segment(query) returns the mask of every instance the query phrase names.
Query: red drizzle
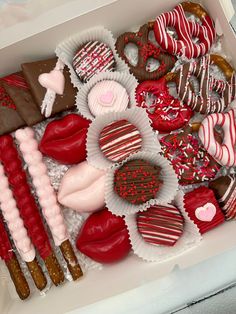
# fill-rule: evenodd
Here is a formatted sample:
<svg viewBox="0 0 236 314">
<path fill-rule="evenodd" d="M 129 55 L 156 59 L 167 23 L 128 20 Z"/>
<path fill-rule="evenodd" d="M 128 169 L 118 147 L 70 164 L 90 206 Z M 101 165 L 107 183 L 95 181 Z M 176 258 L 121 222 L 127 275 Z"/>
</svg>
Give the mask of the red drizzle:
<svg viewBox="0 0 236 314">
<path fill-rule="evenodd" d="M 166 206 L 156 205 L 143 212 L 139 212 L 137 215 L 137 223 L 138 229 L 143 238 L 145 242 L 149 243 L 153 245 L 158 245 L 173 246 L 181 236 L 183 232 L 183 228 L 184 220 L 179 210 L 175 207 L 170 205 Z"/>
<path fill-rule="evenodd" d="M 17 87 L 24 89 L 29 89 L 29 87 L 23 75 L 22 75 L 18 73 L 16 74 L 12 74 L 1 79 L 9 85 Z"/>
</svg>

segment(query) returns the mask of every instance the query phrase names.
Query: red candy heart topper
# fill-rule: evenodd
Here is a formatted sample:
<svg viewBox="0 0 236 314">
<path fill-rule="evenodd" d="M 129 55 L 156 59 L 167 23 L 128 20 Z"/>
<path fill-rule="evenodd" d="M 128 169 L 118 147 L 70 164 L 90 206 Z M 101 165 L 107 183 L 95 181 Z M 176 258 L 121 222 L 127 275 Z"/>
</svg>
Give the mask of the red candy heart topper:
<svg viewBox="0 0 236 314">
<path fill-rule="evenodd" d="M 184 56 L 190 59 L 199 57 L 206 54 L 210 49 L 215 39 L 216 35 L 215 31 L 214 24 L 211 18 L 201 5 L 190 2 L 184 2 L 175 7 L 173 11 L 164 13 L 157 17 L 154 26 L 154 31 L 156 39 L 158 43 L 163 49 L 167 51 L 171 54 L 180 56 Z M 193 14 L 200 19 L 201 23 L 193 22 L 189 21 L 185 16 L 185 12 Z M 174 39 L 172 36 L 167 33 L 167 27 L 174 27 L 178 36 L 178 39 Z M 198 42 L 194 43 L 194 38 L 198 38 Z"/>
<path fill-rule="evenodd" d="M 76 244 L 77 247 L 80 251 L 94 260 L 101 263 L 111 263 L 119 260 L 125 257 L 129 252 L 131 248 L 128 232 L 127 228 L 124 221 L 122 217 L 115 216 L 105 208 L 98 212 L 94 213 L 87 219 L 82 228 L 78 236 Z"/>
<path fill-rule="evenodd" d="M 161 78 L 160 80 L 156 81 L 147 81 L 143 82 L 137 86 L 136 93 L 136 98 L 138 106 L 146 109 L 148 113 L 149 117 L 152 121 L 152 125 L 153 129 L 157 130 L 162 133 L 168 133 L 174 130 L 181 128 L 188 123 L 194 112 L 186 105 L 181 102 L 177 99 L 170 95 L 168 90 L 167 83 L 165 78 Z M 146 99 L 148 95 L 152 97 L 152 102 L 149 106 Z"/>
<path fill-rule="evenodd" d="M 52 158 L 63 164 L 73 164 L 81 162 L 86 159 L 86 140 L 87 132 L 90 122 L 90 121 L 76 114 L 69 114 L 62 119 L 53 121 L 47 125 L 46 129 L 40 144 L 40 150 L 43 154 Z"/>
</svg>

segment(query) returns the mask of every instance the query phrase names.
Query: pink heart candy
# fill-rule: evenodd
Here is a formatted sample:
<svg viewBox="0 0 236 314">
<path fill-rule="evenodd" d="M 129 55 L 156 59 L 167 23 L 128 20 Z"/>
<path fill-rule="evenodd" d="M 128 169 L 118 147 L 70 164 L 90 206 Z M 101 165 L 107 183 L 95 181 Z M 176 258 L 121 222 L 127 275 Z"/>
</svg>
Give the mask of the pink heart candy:
<svg viewBox="0 0 236 314">
<path fill-rule="evenodd" d="M 106 93 L 101 95 L 100 98 L 101 103 L 105 106 L 111 106 L 112 104 L 113 99 L 114 97 L 114 93 L 111 91 L 107 91 Z"/>
<path fill-rule="evenodd" d="M 63 74 L 60 70 L 55 70 L 55 69 L 48 73 L 44 73 L 40 75 L 39 74 L 38 80 L 41 85 L 42 86 L 53 91 L 57 94 L 62 95 L 64 91 L 65 83 L 65 78 Z"/>
<path fill-rule="evenodd" d="M 195 211 L 195 216 L 196 216 L 198 220 L 208 222 L 212 221 L 216 214 L 216 208 L 214 204 L 210 203 L 206 203 L 204 206 L 200 207 L 198 207 Z"/>
</svg>

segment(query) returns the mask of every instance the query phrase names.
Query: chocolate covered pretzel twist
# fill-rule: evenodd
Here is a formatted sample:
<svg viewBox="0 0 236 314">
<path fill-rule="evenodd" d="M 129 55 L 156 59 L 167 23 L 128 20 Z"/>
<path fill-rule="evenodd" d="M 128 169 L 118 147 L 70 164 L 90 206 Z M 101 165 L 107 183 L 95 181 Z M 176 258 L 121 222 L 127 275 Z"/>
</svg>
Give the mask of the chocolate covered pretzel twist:
<svg viewBox="0 0 236 314">
<path fill-rule="evenodd" d="M 139 81 L 151 80 L 155 80 L 160 78 L 170 71 L 173 67 L 176 60 L 174 56 L 170 56 L 169 54 L 162 51 L 148 39 L 149 32 L 153 30 L 153 23 L 149 23 L 142 26 L 137 33 L 127 32 L 123 34 L 118 37 L 116 43 L 116 47 L 117 51 L 121 57 L 127 63 L 130 68 L 130 70 Z M 138 61 L 136 65 L 132 65 L 128 59 L 125 54 L 125 46 L 130 43 L 135 44 L 138 48 Z M 147 67 L 147 63 L 149 58 L 154 58 L 160 62 L 160 66 L 154 71 L 149 71 Z"/>
<path fill-rule="evenodd" d="M 177 91 L 180 99 L 190 106 L 192 110 L 205 114 L 210 113 L 221 112 L 226 109 L 236 96 L 235 81 L 235 75 L 234 70 L 224 58 L 218 55 L 208 55 L 200 59 L 200 60 L 185 64 L 181 66 L 176 75 L 171 76 L 167 76 L 167 80 L 174 80 L 177 84 Z M 215 65 L 220 68 L 225 75 L 227 81 L 217 79 L 212 76 L 210 72 L 210 65 Z M 199 82 L 199 93 L 194 92 L 194 87 L 191 81 L 192 76 L 196 77 Z M 215 91 L 220 95 L 221 99 L 214 99 L 211 93 Z"/>
</svg>

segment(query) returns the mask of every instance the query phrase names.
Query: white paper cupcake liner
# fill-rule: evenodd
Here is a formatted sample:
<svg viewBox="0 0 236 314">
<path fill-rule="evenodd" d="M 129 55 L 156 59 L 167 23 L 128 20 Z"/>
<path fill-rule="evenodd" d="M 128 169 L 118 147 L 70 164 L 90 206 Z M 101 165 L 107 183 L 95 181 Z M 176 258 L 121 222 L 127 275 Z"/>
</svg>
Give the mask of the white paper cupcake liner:
<svg viewBox="0 0 236 314">
<path fill-rule="evenodd" d="M 90 41 L 97 41 L 102 42 L 109 46 L 113 52 L 116 62 L 116 71 L 129 73 L 129 68 L 125 63 L 118 55 L 115 48 L 115 41 L 111 32 L 103 27 L 98 26 L 73 35 L 59 44 L 56 49 L 55 52 L 58 58 L 67 65 L 70 71 L 72 84 L 79 89 L 83 84 L 77 75 L 73 68 L 72 64 L 73 58 L 79 47 Z"/>
<path fill-rule="evenodd" d="M 115 164 L 115 163 L 105 157 L 99 146 L 99 140 L 100 134 L 104 127 L 113 122 L 125 119 L 135 126 L 136 126 L 140 133 L 142 138 L 142 146 L 141 151 L 151 152 L 156 154 L 161 151 L 161 147 L 156 135 L 151 128 L 149 119 L 146 110 L 135 106 L 135 108 L 120 112 L 116 112 L 108 113 L 98 117 L 93 121 L 89 127 L 87 135 L 87 143 L 86 147 L 87 151 L 87 159 L 90 164 L 95 167 L 101 169 L 106 169 L 110 167 Z"/>
<path fill-rule="evenodd" d="M 201 242 L 202 237 L 198 230 L 196 226 L 189 218 L 182 206 L 183 198 L 183 192 L 179 191 L 177 195 L 175 200 L 176 202 L 176 206 L 182 214 L 184 218 L 184 230 L 182 235 L 175 244 L 174 246 L 170 247 L 161 245 L 157 246 L 147 243 L 139 232 L 137 227 L 136 214 L 127 216 L 125 218 L 126 225 L 127 225 L 131 243 L 134 253 L 141 258 L 147 261 L 152 262 L 163 262 L 170 259 L 174 258 L 197 246 Z"/>
<path fill-rule="evenodd" d="M 82 116 L 88 119 L 93 120 L 95 119 L 94 115 L 90 112 L 88 105 L 88 95 L 91 89 L 99 82 L 106 80 L 115 81 L 123 86 L 126 90 L 129 96 L 129 103 L 128 108 L 132 108 L 136 106 L 135 90 L 138 84 L 138 82 L 135 77 L 131 74 L 124 72 L 120 72 L 114 71 L 116 72 L 103 72 L 96 75 L 92 78 L 79 89 L 76 99 L 76 105 L 79 112 Z"/>
<path fill-rule="evenodd" d="M 163 157 L 158 153 L 143 152 L 139 152 L 132 155 L 122 162 L 118 164 L 115 164 L 112 168 L 107 171 L 105 182 L 105 202 L 108 209 L 114 214 L 118 216 L 127 216 L 138 212 L 147 210 L 150 206 L 158 204 L 169 203 L 175 198 L 178 188 L 178 180 L 174 171 L 168 160 Z M 155 199 L 152 199 L 142 204 L 136 205 L 130 203 L 120 197 L 114 190 L 114 181 L 115 171 L 118 169 L 128 161 L 137 159 L 141 159 L 150 162 L 151 164 L 159 166 L 161 169 L 160 177 L 163 181 L 163 183 L 159 191 L 158 191 Z"/>
</svg>

